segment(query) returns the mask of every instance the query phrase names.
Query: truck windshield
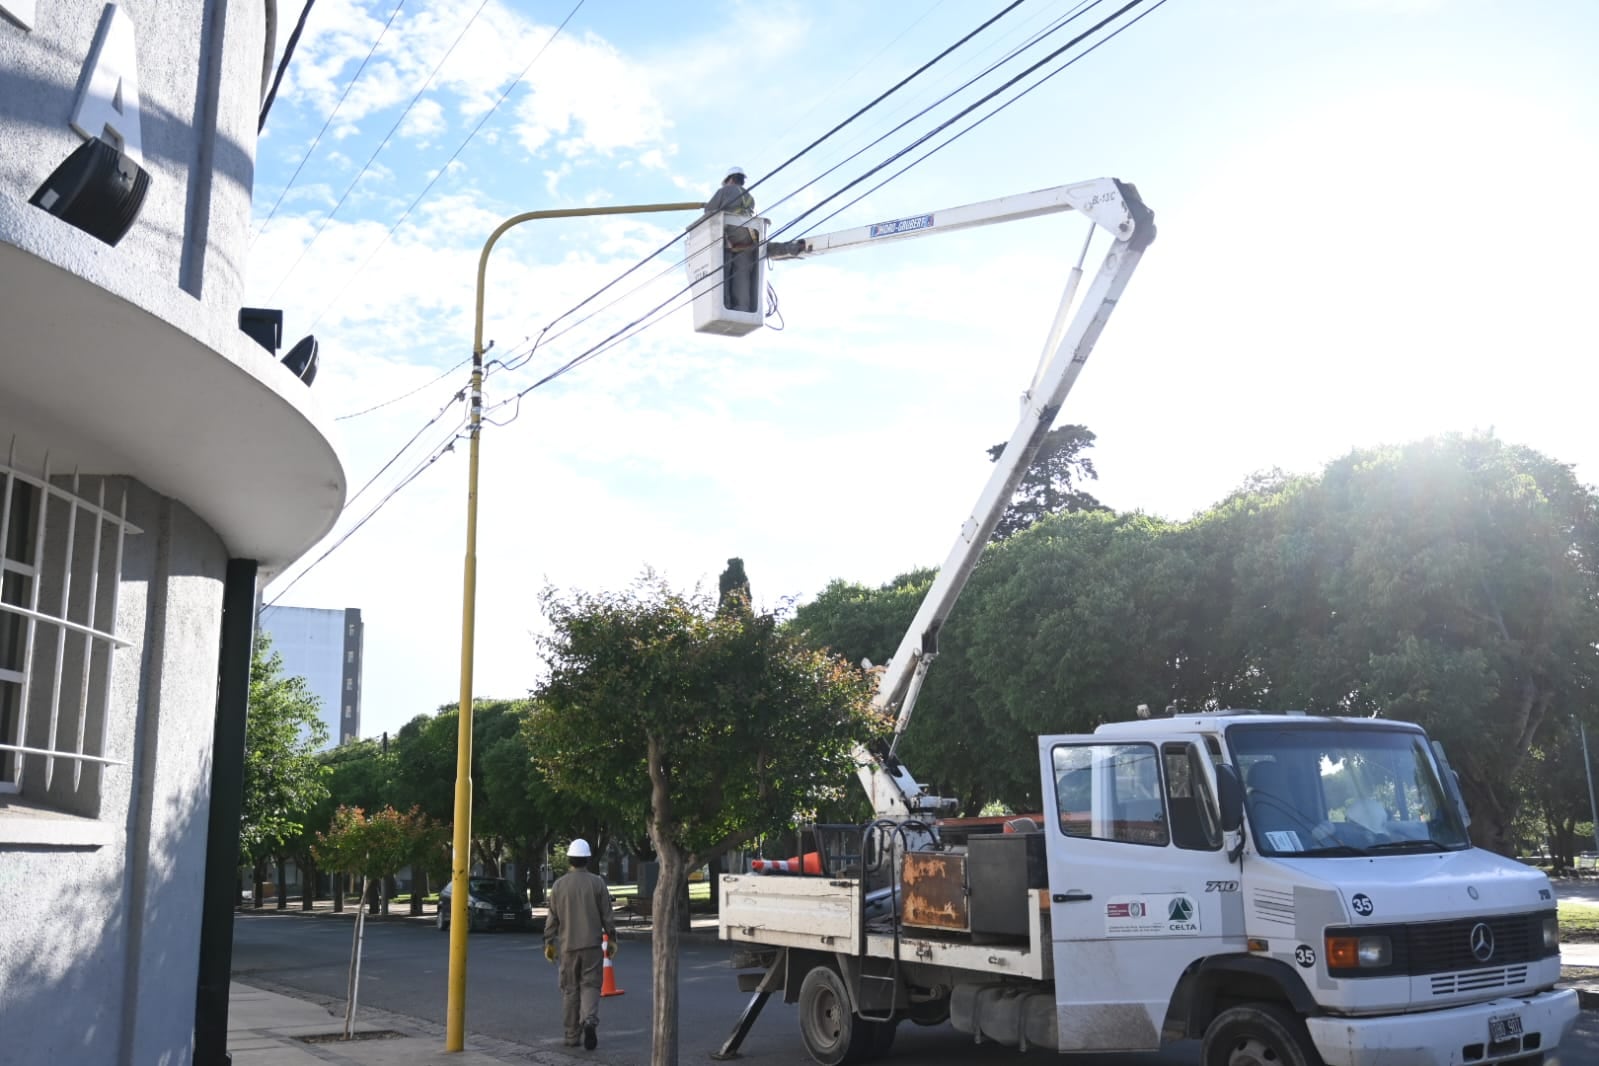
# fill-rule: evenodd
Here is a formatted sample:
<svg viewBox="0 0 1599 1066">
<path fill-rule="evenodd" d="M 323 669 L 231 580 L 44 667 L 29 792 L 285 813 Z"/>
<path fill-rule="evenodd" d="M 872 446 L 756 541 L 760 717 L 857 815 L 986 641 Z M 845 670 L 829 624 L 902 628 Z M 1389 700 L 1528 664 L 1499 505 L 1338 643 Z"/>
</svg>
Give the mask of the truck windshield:
<svg viewBox="0 0 1599 1066">
<path fill-rule="evenodd" d="M 1423 733 L 1386 725 L 1308 723 L 1238 724 L 1227 729 L 1228 746 L 1245 787 L 1246 814 L 1257 849 L 1263 854 L 1339 856 L 1453 850 L 1469 847 L 1466 831 L 1440 780 Z"/>
</svg>

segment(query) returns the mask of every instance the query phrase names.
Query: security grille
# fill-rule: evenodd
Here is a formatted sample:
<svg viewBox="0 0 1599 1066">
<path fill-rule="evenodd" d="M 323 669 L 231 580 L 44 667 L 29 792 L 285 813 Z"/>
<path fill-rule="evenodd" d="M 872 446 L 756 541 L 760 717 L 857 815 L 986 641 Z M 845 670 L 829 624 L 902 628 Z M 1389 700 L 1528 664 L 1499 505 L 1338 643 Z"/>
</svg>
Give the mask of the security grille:
<svg viewBox="0 0 1599 1066">
<path fill-rule="evenodd" d="M 124 765 L 105 753 L 113 650 L 130 645 L 113 633 L 125 537 L 142 531 L 127 521 L 125 492 L 115 513 L 106 507 L 106 482 L 100 479 L 97 500 L 83 497 L 79 475 L 73 473 L 71 490 L 52 484 L 48 458 L 38 477 L 17 468 L 14 441 L 0 470 L 0 793 L 32 793 L 29 778 L 39 772 L 43 793 L 58 795 L 57 764 L 71 765 L 71 793 L 81 790 L 85 765 Z"/>
</svg>

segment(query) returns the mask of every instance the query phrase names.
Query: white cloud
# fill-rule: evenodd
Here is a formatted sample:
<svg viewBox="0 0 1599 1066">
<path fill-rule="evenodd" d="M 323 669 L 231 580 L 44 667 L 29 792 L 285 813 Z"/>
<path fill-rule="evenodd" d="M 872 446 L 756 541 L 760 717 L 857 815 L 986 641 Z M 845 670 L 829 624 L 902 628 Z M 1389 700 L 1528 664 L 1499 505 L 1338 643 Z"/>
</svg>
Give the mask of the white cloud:
<svg viewBox="0 0 1599 1066">
<path fill-rule="evenodd" d="M 443 106 L 435 100 L 425 99 L 419 101 L 409 112 L 400 127 L 399 133 L 404 137 L 418 138 L 442 132 L 446 129 Z"/>
</svg>

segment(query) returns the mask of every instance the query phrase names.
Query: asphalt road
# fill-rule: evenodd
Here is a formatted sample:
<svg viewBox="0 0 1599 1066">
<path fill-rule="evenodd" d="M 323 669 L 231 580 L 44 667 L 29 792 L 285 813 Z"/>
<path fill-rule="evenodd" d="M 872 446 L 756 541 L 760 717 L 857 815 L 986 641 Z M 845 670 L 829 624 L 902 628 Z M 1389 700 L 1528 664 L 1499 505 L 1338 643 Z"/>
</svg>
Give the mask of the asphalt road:
<svg viewBox="0 0 1599 1066">
<path fill-rule="evenodd" d="M 475 934 L 469 941 L 467 1027 L 470 1032 L 533 1047 L 561 1049 L 560 1000 L 554 968 L 543 959 L 539 935 L 508 933 Z M 280 990 L 343 1000 L 349 960 L 351 929 L 349 922 L 290 914 L 239 914 L 235 921 L 234 976 Z M 373 922 L 367 925 L 359 1003 L 443 1025 L 447 974 L 447 936 L 426 924 Z M 698 942 L 684 945 L 680 959 L 680 1054 L 684 1062 L 702 1061 L 726 1039 L 748 997 L 738 991 L 725 946 Z M 625 939 L 614 963 L 618 984 L 627 994 L 602 1000 L 598 1061 L 615 1066 L 647 1064 L 650 1024 L 649 941 Z M 1025 1054 L 992 1044 L 976 1045 L 947 1026 L 926 1028 L 903 1024 L 889 1060 L 928 1066 L 968 1066 L 996 1062 L 1060 1062 L 1058 1054 L 1036 1051 Z M 795 1008 L 773 998 L 742 1047 L 742 1061 L 755 1066 L 812 1066 L 798 1036 Z M 1599 1061 L 1599 1012 L 1584 1012 L 1574 1033 L 1546 1066 L 1588 1066 Z M 1197 1044 L 1187 1042 L 1156 1054 L 1073 1057 L 1073 1063 L 1125 1066 L 1197 1066 Z"/>
</svg>

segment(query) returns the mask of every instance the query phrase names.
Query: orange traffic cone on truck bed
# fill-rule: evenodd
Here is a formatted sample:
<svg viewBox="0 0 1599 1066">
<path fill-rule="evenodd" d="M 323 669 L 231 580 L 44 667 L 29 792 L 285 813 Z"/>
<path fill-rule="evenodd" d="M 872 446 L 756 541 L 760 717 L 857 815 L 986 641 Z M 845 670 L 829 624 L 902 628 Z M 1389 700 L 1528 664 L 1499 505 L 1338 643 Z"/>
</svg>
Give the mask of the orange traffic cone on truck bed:
<svg viewBox="0 0 1599 1066">
<path fill-rule="evenodd" d="M 795 856 L 785 860 L 765 860 L 757 859 L 751 861 L 751 871 L 755 873 L 801 873 L 811 875 L 818 875 L 822 874 L 820 853 L 810 852 L 800 856 Z"/>
<path fill-rule="evenodd" d="M 601 996 L 606 997 L 624 995 L 625 991 L 616 987 L 613 964 L 608 942 L 608 935 L 602 933 L 602 946 L 603 972 Z"/>
</svg>

